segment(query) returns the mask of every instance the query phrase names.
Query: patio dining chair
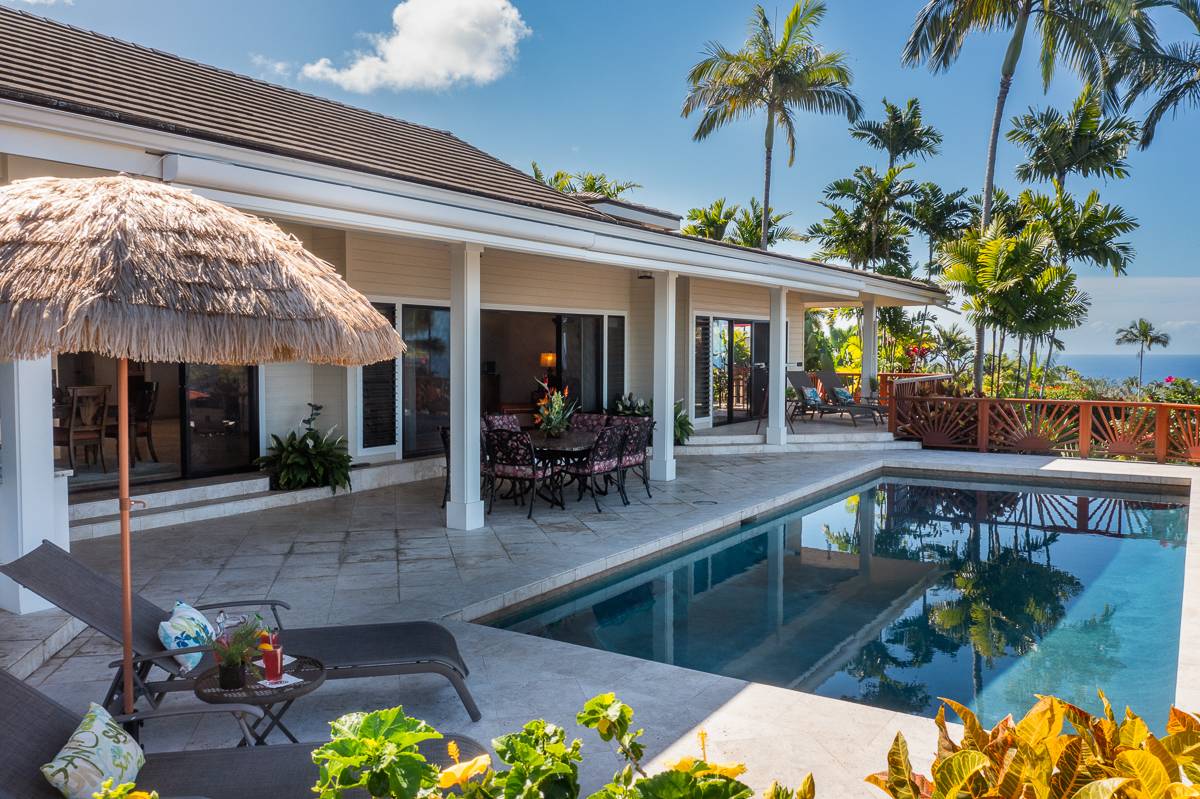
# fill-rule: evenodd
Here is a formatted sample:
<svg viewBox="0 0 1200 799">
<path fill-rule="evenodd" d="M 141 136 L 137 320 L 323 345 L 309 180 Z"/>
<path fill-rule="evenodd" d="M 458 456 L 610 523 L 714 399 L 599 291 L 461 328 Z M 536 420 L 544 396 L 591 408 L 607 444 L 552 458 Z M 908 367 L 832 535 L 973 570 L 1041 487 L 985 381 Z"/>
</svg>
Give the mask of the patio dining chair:
<svg viewBox="0 0 1200 799">
<path fill-rule="evenodd" d="M 319 772 L 312 760 L 313 743 L 294 744 L 157 753 L 149 753 L 135 780 L 139 790 L 158 792 L 162 799 L 189 797 L 196 799 L 239 799 L 262 792 L 281 799 L 310 796 Z M 46 780 L 39 768 L 54 759 L 83 718 L 5 671 L 0 670 L 0 706 L 6 711 L 0 718 L 0 799 L 61 799 L 62 794 Z M 205 716 L 236 711 L 254 719 L 263 717 L 262 709 L 247 705 L 187 705 L 139 712 L 128 716 L 114 716 L 117 723 L 140 723 L 178 716 Z M 476 742 L 463 736 L 447 735 L 441 738 L 421 742 L 417 747 L 427 760 L 441 768 L 451 765 L 446 747 L 451 739 L 457 743 L 463 761 L 485 752 Z M 366 792 L 344 792 L 345 799 L 367 799 Z"/>
<path fill-rule="evenodd" d="M 63 426 L 53 427 L 53 446 L 67 448 L 69 468 L 76 469 L 76 449 L 83 449 L 86 460 L 89 451 L 97 454 L 102 472 L 107 472 L 103 445 L 106 425 L 109 411 L 108 386 L 73 386 L 68 388 L 69 413 Z"/>
<path fill-rule="evenodd" d="M 614 424 L 625 427 L 627 431 L 622 448 L 622 453 L 619 468 L 618 482 L 622 499 L 626 505 L 630 504 L 626 486 L 627 474 L 631 471 L 642 480 L 648 498 L 652 498 L 649 481 L 648 468 L 648 452 L 655 423 L 651 417 L 614 417 Z"/>
<path fill-rule="evenodd" d="M 440 426 L 439 431 L 446 463 L 446 468 L 444 480 L 444 489 L 441 507 L 445 508 L 449 501 L 450 495 L 450 428 L 446 426 Z M 481 484 L 481 496 L 486 496 L 486 491 L 493 478 L 490 463 L 487 456 L 486 442 L 484 438 L 484 432 L 481 428 L 480 435 L 480 446 L 481 460 L 480 464 Z"/>
<path fill-rule="evenodd" d="M 558 462 L 538 459 L 528 432 L 503 429 L 492 429 L 485 434 L 486 451 L 493 475 L 488 492 L 489 500 L 487 512 L 491 513 L 499 484 L 503 479 L 513 486 L 512 497 L 515 502 L 524 502 L 527 493 L 529 497 L 527 518 L 532 518 L 535 499 L 543 491 L 549 491 L 543 497 L 552 503 L 556 501 L 561 505 L 561 471 Z"/>
<path fill-rule="evenodd" d="M 609 425 L 609 418 L 607 414 L 601 413 L 576 413 L 571 416 L 569 429 L 574 432 L 583 432 L 596 433 Z"/>
<path fill-rule="evenodd" d="M 507 430 L 517 432 L 521 432 L 521 427 L 519 417 L 513 414 L 497 413 L 484 414 L 483 420 L 485 431 L 500 430 Z"/>
<path fill-rule="evenodd" d="M 606 486 L 615 479 L 616 486 L 624 504 L 628 505 L 623 486 L 619 479 L 621 458 L 625 439 L 635 428 L 628 426 L 603 427 L 597 435 L 595 442 L 585 458 L 567 464 L 564 468 L 565 473 L 575 478 L 579 485 L 577 501 L 581 501 L 585 492 L 591 493 L 597 512 L 602 512 L 597 495 L 606 493 Z"/>
<path fill-rule="evenodd" d="M 284 631 L 289 651 L 314 657 L 327 667 L 326 679 L 393 676 L 415 674 L 440 674 L 450 682 L 473 721 L 482 717 L 465 681 L 470 671 L 460 655 L 454 635 L 442 625 L 427 620 L 284 629 L 280 609 L 289 610 L 288 602 L 269 598 L 219 601 L 192 605 L 199 611 L 256 607 L 269 608 L 277 627 Z M 24 556 L 1 566 L 0 572 L 116 642 L 122 641 L 122 586 L 90 568 L 48 540 Z M 168 692 L 193 690 L 196 676 L 216 664 L 210 646 L 164 651 L 157 626 L 172 614 L 135 592 L 132 607 L 135 693 L 146 697 L 154 708 Z M 119 659 L 110 665 L 117 670 L 103 705 L 111 708 L 122 700 L 123 673 Z M 204 652 L 200 665 L 185 673 L 174 657 L 191 651 Z M 165 673 L 165 678 L 157 678 L 155 667 Z"/>
</svg>

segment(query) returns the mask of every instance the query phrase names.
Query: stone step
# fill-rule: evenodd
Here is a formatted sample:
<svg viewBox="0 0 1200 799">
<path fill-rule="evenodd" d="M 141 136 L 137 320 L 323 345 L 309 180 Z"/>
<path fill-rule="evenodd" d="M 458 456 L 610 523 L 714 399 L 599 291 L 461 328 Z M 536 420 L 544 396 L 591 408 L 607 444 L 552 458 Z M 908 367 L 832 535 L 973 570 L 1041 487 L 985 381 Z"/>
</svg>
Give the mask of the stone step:
<svg viewBox="0 0 1200 799">
<path fill-rule="evenodd" d="M 199 481 L 181 481 L 154 486 L 134 487 L 132 491 L 132 499 L 144 501 L 158 508 L 178 506 L 205 500 L 220 500 L 262 492 L 269 489 L 269 479 L 263 474 L 253 474 L 204 479 Z M 69 506 L 69 518 L 73 522 L 116 515 L 119 511 L 115 495 L 89 500 L 86 493 L 81 500 L 73 500 Z"/>
<path fill-rule="evenodd" d="M 920 442 L 911 441 L 883 440 L 849 441 L 840 438 L 833 441 L 807 441 L 789 443 L 785 445 L 768 445 L 764 443 L 709 446 L 691 446 L 676 447 L 675 451 L 676 457 L 729 455 L 830 452 L 843 451 L 881 451 L 914 450 L 921 448 Z"/>
</svg>

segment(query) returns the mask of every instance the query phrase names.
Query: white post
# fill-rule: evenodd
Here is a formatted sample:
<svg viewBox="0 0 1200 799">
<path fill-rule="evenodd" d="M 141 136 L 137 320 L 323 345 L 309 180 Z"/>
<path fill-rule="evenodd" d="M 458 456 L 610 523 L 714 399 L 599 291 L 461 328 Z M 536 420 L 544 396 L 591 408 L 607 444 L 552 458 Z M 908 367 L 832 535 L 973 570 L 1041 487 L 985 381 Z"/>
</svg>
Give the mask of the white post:
<svg viewBox="0 0 1200 799">
<path fill-rule="evenodd" d="M 871 381 L 878 378 L 878 331 L 876 315 L 876 306 L 874 298 L 863 298 L 862 335 L 862 364 L 860 388 L 861 396 L 864 400 L 874 393 L 871 389 Z"/>
<path fill-rule="evenodd" d="M 650 466 L 650 475 L 653 480 L 668 481 L 675 479 L 676 465 L 674 457 L 675 347 L 676 272 L 655 272 L 654 278 L 653 396 L 655 427 L 653 437 L 653 451 Z"/>
<path fill-rule="evenodd" d="M 70 548 L 65 483 L 68 472 L 62 472 L 57 479 L 54 467 L 52 377 L 50 357 L 35 360 L 0 363 L 0 562 L 8 562 L 34 549 L 46 538 L 64 548 Z M 51 608 L 48 602 L 0 575 L 0 608 L 16 614 Z"/>
<path fill-rule="evenodd" d="M 770 307 L 768 383 L 768 423 L 766 433 L 766 444 L 782 445 L 787 443 L 786 400 L 787 340 L 788 336 L 787 321 L 787 289 L 776 287 L 770 289 Z"/>
<path fill-rule="evenodd" d="M 871 575 L 873 555 L 876 518 L 875 509 L 876 489 L 874 485 L 858 495 L 859 501 L 857 511 L 857 518 L 860 574 L 869 579 Z"/>
<path fill-rule="evenodd" d="M 451 398 L 450 447 L 450 498 L 446 510 L 447 528 L 463 530 L 478 529 L 484 525 L 484 505 L 480 497 L 480 404 L 481 396 L 480 373 L 480 258 L 483 247 L 473 244 L 452 244 L 451 249 L 451 270 L 450 391 Z"/>
</svg>

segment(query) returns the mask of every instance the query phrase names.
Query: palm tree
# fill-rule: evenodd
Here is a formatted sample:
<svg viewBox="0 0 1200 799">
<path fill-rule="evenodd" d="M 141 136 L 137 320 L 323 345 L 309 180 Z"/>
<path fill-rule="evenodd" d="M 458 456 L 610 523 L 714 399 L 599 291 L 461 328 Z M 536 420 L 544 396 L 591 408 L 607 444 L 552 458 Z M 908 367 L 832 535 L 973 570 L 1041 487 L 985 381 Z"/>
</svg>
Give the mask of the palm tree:
<svg viewBox="0 0 1200 799">
<path fill-rule="evenodd" d="M 1067 115 L 1053 108 L 1038 110 L 1031 108 L 1023 117 L 1013 118 L 1013 128 L 1007 135 L 1008 140 L 1022 147 L 1026 153 L 1026 161 L 1016 167 L 1016 176 L 1021 182 L 1051 181 L 1058 193 L 1063 192 L 1067 174 L 1079 174 L 1086 177 L 1123 178 L 1128 175 L 1126 157 L 1129 147 L 1139 136 L 1139 125 L 1126 116 L 1105 117 L 1102 111 L 1100 94 L 1086 85 Z"/>
<path fill-rule="evenodd" d="M 582 172 L 574 174 L 559 170 L 551 174 L 545 173 L 536 161 L 531 163 L 533 177 L 540 182 L 563 193 L 593 193 L 616 199 L 629 190 L 642 187 L 642 185 L 632 181 L 622 181 L 611 178 L 604 173 Z"/>
<path fill-rule="evenodd" d="M 914 165 L 910 164 L 890 168 L 882 175 L 870 166 L 860 166 L 851 177 L 833 181 L 824 190 L 825 199 L 821 204 L 832 213 L 831 217 L 810 227 L 807 238 L 822 241 L 821 257 L 844 257 L 854 266 L 876 270 L 894 257 L 902 239 L 906 238 L 908 230 L 891 218 L 891 213 L 917 191 L 917 185 L 901 175 Z M 838 203 L 847 203 L 848 208 Z"/>
<path fill-rule="evenodd" d="M 964 371 L 972 353 L 972 341 L 964 331 L 957 325 L 946 326 L 934 326 L 934 346 L 936 357 L 943 367 L 945 371 L 957 377 Z"/>
<path fill-rule="evenodd" d="M 1031 21 L 1039 36 L 1041 73 L 1044 88 L 1048 88 L 1060 58 L 1065 61 L 1088 84 L 1115 88 L 1108 53 L 1152 46 L 1155 32 L 1146 8 L 1158 4 L 1158 0 L 1129 0 L 1123 4 L 1099 0 L 927 0 L 918 14 L 902 55 L 906 64 L 928 63 L 934 71 L 943 71 L 956 61 L 970 33 L 1009 31 L 1009 42 L 1000 71 L 999 87 L 988 141 L 980 220 L 981 231 L 991 224 L 996 150 L 1006 102 Z M 976 327 L 975 392 L 982 393 L 984 327 Z"/>
<path fill-rule="evenodd" d="M 1124 71 L 1130 75 L 1130 90 L 1127 95 L 1124 107 L 1127 111 L 1137 99 L 1146 94 L 1158 95 L 1142 123 L 1140 146 L 1143 150 L 1150 145 L 1155 135 L 1157 125 L 1167 113 L 1173 114 L 1183 107 L 1200 108 L 1200 4 L 1195 0 L 1172 0 L 1172 4 L 1182 13 L 1193 28 L 1197 38 L 1191 41 L 1172 43 L 1161 49 L 1150 47 L 1132 49 L 1125 60 Z"/>
<path fill-rule="evenodd" d="M 776 212 L 772 209 L 769 226 L 763 223 L 762 206 L 752 197 L 749 208 L 741 208 L 733 222 L 733 230 L 727 233 L 725 240 L 744 247 L 761 249 L 765 250 L 781 241 L 801 241 L 801 235 L 791 227 L 780 225 L 781 221 L 790 216 L 791 212 Z M 763 247 L 761 236 L 764 230 L 768 230 L 768 240 Z"/>
<path fill-rule="evenodd" d="M 927 275 L 932 277 L 934 273 L 936 248 L 942 243 L 951 240 L 964 231 L 970 222 L 971 206 L 964 197 L 968 191 L 964 188 L 947 193 L 935 183 L 925 182 L 916 187 L 911 199 L 900 205 L 905 222 L 926 237 L 928 246 Z"/>
<path fill-rule="evenodd" d="M 1139 359 L 1138 384 L 1142 386 L 1143 378 L 1143 368 L 1144 354 L 1154 346 L 1167 347 L 1170 342 L 1170 336 L 1157 330 L 1150 321 L 1144 318 L 1139 318 L 1125 327 L 1118 330 L 1115 339 L 1117 345 L 1137 344 L 1139 348 L 1138 361 Z"/>
<path fill-rule="evenodd" d="M 822 0 L 802 0 L 794 5 L 777 37 L 762 5 L 756 5 L 747 38 L 740 50 L 732 51 L 713 41 L 706 46 L 706 57 L 693 66 L 688 75 L 690 90 L 682 108 L 684 118 L 699 110 L 702 114 L 692 139 L 701 141 L 726 124 L 761 111 L 765 113 L 763 206 L 770 207 L 771 168 L 776 126 L 783 127 L 789 152 L 788 166 L 794 162 L 796 143 L 795 116 L 797 111 L 844 114 L 853 122 L 862 109 L 851 89 L 852 75 L 842 52 L 825 50 L 815 41 L 815 30 L 827 10 Z M 764 215 L 759 239 L 764 250 L 771 239 L 767 231 L 771 215 Z"/>
<path fill-rule="evenodd" d="M 726 205 L 726 198 L 719 198 L 706 207 L 689 209 L 686 216 L 688 223 L 682 228 L 682 234 L 714 240 L 721 240 L 725 239 L 728 226 L 734 219 L 739 209 L 738 205 Z"/>
<path fill-rule="evenodd" d="M 938 153 L 943 137 L 934 127 L 924 124 L 919 100 L 915 98 L 909 99 L 903 109 L 884 98 L 882 102 L 885 111 L 883 120 L 861 120 L 852 126 L 850 132 L 852 137 L 876 149 L 886 152 L 888 156 L 888 169 L 894 167 L 899 160 L 906 160 L 911 156 L 929 157 Z"/>
</svg>

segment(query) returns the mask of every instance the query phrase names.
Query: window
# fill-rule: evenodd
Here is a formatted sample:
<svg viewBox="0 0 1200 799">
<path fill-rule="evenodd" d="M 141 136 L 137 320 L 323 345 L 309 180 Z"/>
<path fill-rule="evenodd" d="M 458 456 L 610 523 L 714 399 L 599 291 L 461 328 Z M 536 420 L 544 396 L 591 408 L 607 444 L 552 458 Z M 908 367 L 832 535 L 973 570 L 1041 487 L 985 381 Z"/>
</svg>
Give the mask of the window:
<svg viewBox="0 0 1200 799">
<path fill-rule="evenodd" d="M 705 418 L 710 416 L 711 358 L 711 319 L 705 315 L 695 318 L 694 339 L 694 411 L 693 418 Z"/>
<path fill-rule="evenodd" d="M 402 336 L 408 348 L 403 357 L 403 453 L 405 457 L 430 454 L 442 451 L 439 428 L 449 425 L 450 397 L 450 310 L 445 308 L 404 305 L 402 312 Z"/>
<path fill-rule="evenodd" d="M 607 395 L 604 399 L 604 406 L 611 409 L 615 404 L 615 398 L 625 394 L 625 364 L 626 360 L 625 327 L 625 316 L 607 316 Z"/>
<path fill-rule="evenodd" d="M 361 444 L 362 449 L 392 446 L 396 444 L 397 419 L 396 414 L 396 361 L 388 360 L 362 367 L 361 374 L 362 409 Z M 374 307 L 394 326 L 396 322 L 396 308 L 394 304 L 373 303 Z"/>
</svg>

